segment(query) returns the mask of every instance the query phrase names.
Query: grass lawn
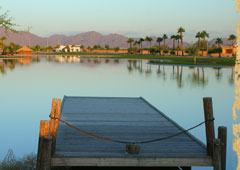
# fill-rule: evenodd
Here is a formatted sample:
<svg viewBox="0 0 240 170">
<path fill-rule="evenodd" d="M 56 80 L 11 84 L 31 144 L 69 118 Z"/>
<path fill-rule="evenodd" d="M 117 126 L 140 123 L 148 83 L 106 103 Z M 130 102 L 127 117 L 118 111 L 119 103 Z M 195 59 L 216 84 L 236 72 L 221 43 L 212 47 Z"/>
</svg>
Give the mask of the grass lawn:
<svg viewBox="0 0 240 170">
<path fill-rule="evenodd" d="M 7 59 L 11 59 L 22 58 L 26 58 L 28 57 L 20 56 L 12 56 L 0 55 L 0 60 L 2 58 Z"/>
</svg>

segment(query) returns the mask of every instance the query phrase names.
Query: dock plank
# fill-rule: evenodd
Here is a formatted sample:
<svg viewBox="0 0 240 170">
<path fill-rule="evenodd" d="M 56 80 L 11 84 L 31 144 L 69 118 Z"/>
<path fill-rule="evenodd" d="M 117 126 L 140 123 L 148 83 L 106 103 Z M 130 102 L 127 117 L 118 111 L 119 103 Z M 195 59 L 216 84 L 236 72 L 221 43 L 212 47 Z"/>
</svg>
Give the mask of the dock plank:
<svg viewBox="0 0 240 170">
<path fill-rule="evenodd" d="M 65 96 L 63 100 L 61 111 L 61 119 L 64 120 L 82 130 L 104 137 L 131 142 L 138 141 L 143 141 L 167 137 L 182 131 L 182 129 L 169 119 L 162 113 L 148 103 L 142 98 L 128 98 L 106 97 L 73 97 Z M 92 166 L 95 160 L 99 166 L 109 165 L 120 166 L 121 164 L 114 160 L 123 161 L 123 165 L 127 164 L 126 159 L 131 158 L 128 164 L 130 166 L 136 166 L 140 163 L 132 163 L 136 160 L 132 158 L 142 158 L 142 162 L 144 162 L 148 159 L 150 163 L 153 158 L 160 161 L 164 160 L 164 158 L 170 162 L 171 159 L 178 162 L 176 158 L 181 162 L 181 166 L 207 166 L 212 165 L 212 160 L 207 155 L 205 146 L 200 142 L 187 133 L 182 134 L 169 139 L 151 143 L 141 144 L 140 154 L 137 155 L 125 154 L 125 144 L 120 143 L 116 143 L 95 138 L 79 132 L 65 125 L 65 124 L 60 121 L 56 141 L 56 149 L 52 159 L 52 165 L 57 166 L 61 166 L 62 165 L 61 161 L 65 162 L 65 166 Z M 152 163 L 152 166 L 166 166 L 168 163 Z M 72 159 L 78 159 L 78 163 L 74 163 Z M 85 158 L 88 158 L 88 161 L 84 162 Z M 105 163 L 100 161 L 104 159 Z M 113 162 L 109 163 L 110 159 Z M 172 164 L 167 165 L 172 167 Z"/>
</svg>

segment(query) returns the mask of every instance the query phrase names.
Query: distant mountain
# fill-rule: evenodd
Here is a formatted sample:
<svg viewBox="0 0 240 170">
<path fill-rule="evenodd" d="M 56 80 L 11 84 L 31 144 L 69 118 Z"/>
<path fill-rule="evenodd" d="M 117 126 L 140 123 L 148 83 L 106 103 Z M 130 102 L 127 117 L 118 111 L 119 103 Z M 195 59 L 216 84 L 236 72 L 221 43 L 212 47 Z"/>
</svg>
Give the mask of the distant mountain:
<svg viewBox="0 0 240 170">
<path fill-rule="evenodd" d="M 228 40 L 228 38 L 222 38 L 223 44 L 223 45 L 227 46 L 231 46 L 232 45 L 232 41 Z M 210 42 L 209 40 L 209 45 L 212 46 L 213 44 L 217 45 L 215 43 L 217 38 L 212 39 Z M 234 44 L 236 44 L 236 41 L 234 41 Z"/>
<path fill-rule="evenodd" d="M 18 33 L 14 33 L 9 31 L 7 35 L 6 34 L 4 30 L 5 29 L 0 28 L 0 37 L 6 36 L 7 37 L 6 42 L 6 44 L 13 42 L 20 45 L 28 45 L 33 46 L 37 45 L 44 46 L 50 45 L 48 46 L 56 46 L 57 44 L 64 45 L 69 45 L 67 44 L 76 45 L 84 45 L 85 47 L 89 46 L 100 45 L 104 47 L 105 45 L 109 45 L 111 47 L 129 48 L 129 44 L 127 43 L 128 37 L 119 34 L 115 34 L 103 35 L 97 32 L 93 31 L 82 33 L 75 35 L 71 36 L 67 36 L 59 34 L 56 34 L 49 37 L 41 37 L 29 32 L 27 32 L 19 31 Z M 166 40 L 166 45 L 170 47 L 172 47 L 173 46 L 173 42 L 170 38 Z M 228 41 L 227 38 L 223 38 L 224 44 L 225 45 L 231 45 L 231 41 Z M 151 37 L 153 38 L 152 45 L 157 45 L 156 41 L 157 37 Z M 148 42 L 143 42 L 143 47 L 147 47 L 149 46 Z M 211 45 L 215 43 L 216 39 L 214 39 L 208 42 Z M 187 47 L 191 45 L 190 43 L 184 42 L 184 47 Z M 134 40 L 138 40 L 140 38 L 134 38 Z M 178 44 L 176 43 L 175 47 Z"/>
</svg>

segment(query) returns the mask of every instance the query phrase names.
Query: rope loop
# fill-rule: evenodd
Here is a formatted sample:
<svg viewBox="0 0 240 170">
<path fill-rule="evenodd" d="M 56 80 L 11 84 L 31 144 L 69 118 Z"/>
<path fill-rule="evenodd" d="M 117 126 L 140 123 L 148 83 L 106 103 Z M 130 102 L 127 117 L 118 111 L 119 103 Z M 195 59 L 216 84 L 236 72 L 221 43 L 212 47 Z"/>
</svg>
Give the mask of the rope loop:
<svg viewBox="0 0 240 170">
<path fill-rule="evenodd" d="M 204 124 L 209 121 L 213 121 L 216 119 L 214 118 L 210 118 L 190 128 L 186 130 L 183 130 L 177 133 L 164 137 L 156 139 L 149 140 L 143 141 L 125 141 L 117 140 L 105 137 L 99 136 L 83 130 L 73 125 L 72 125 L 66 121 L 59 118 L 51 117 L 51 115 L 49 115 L 50 118 L 56 120 L 58 120 L 63 123 L 69 127 L 70 127 L 81 133 L 85 134 L 89 136 L 96 137 L 94 138 L 101 139 L 107 141 L 118 143 L 127 144 L 143 144 L 155 142 L 163 140 L 166 140 L 176 136 L 180 135 L 196 128 Z"/>
</svg>

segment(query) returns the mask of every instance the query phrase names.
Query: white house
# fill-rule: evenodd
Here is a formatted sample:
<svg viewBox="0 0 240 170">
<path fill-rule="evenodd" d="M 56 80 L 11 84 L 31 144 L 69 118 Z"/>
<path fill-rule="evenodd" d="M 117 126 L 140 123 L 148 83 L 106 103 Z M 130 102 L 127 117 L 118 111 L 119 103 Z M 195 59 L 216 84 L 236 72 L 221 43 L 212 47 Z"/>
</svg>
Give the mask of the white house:
<svg viewBox="0 0 240 170">
<path fill-rule="evenodd" d="M 81 45 L 60 45 L 60 47 L 55 49 L 55 52 L 80 52 L 81 50 Z"/>
<path fill-rule="evenodd" d="M 64 45 L 60 45 L 58 49 L 57 47 L 55 50 L 55 52 L 62 52 L 63 50 L 66 46 Z"/>
</svg>

